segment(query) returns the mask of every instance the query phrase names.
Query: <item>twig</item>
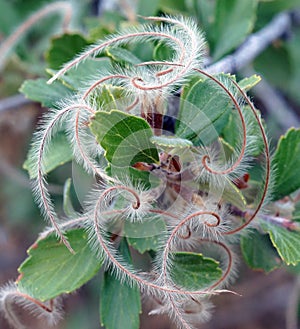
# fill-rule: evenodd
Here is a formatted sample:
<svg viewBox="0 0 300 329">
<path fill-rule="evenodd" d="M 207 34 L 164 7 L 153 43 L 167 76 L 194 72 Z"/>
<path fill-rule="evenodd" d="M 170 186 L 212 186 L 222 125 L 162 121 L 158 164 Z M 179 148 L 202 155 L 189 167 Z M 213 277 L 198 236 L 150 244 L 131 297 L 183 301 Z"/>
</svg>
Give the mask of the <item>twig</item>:
<svg viewBox="0 0 300 329">
<path fill-rule="evenodd" d="M 241 69 L 247 65 L 252 61 L 275 40 L 283 36 L 284 33 L 290 30 L 293 24 L 298 22 L 293 18 L 298 15 L 298 11 L 293 12 L 283 12 L 274 17 L 274 19 L 267 25 L 259 31 L 249 36 L 243 44 L 232 54 L 225 57 L 221 60 L 207 67 L 206 71 L 210 73 L 215 73 L 224 72 L 231 73 L 237 71 Z"/>
<path fill-rule="evenodd" d="M 259 215 L 258 213 L 258 218 L 263 221 L 273 224 L 292 231 L 296 231 L 298 232 L 300 231 L 300 227 L 297 222 L 296 222 L 285 217 L 277 216 L 276 216 L 269 214 L 260 213 Z M 230 210 L 233 215 L 238 216 L 243 218 L 247 218 L 253 215 L 253 210 L 249 210 L 243 211 L 234 206 L 231 206 Z"/>
<path fill-rule="evenodd" d="M 25 98 L 22 94 L 17 94 L 19 95 L 16 95 L 0 100 L 0 113 L 15 109 L 19 109 L 26 105 L 34 103 L 32 102 L 34 101 Z"/>
<path fill-rule="evenodd" d="M 254 96 L 261 101 L 264 106 L 269 114 L 273 117 L 284 132 L 292 126 L 296 127 L 300 127 L 300 122 L 298 117 L 290 106 L 280 94 L 273 88 L 269 85 L 267 81 L 263 79 L 260 81 L 259 85 L 255 86 L 252 90 Z M 241 72 L 245 76 L 250 76 L 256 73 L 252 70 L 248 68 Z"/>
</svg>

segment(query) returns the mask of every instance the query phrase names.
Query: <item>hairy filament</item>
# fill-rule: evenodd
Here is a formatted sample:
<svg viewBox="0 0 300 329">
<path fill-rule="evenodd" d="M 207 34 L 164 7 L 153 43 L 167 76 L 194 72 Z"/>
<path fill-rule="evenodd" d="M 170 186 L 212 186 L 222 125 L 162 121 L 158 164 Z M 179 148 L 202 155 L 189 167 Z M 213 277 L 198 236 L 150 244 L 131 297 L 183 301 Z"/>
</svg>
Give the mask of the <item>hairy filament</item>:
<svg viewBox="0 0 300 329">
<path fill-rule="evenodd" d="M 12 326 L 16 329 L 26 329 L 27 327 L 23 325 L 20 318 L 18 313 L 15 309 L 16 306 L 20 306 L 25 310 L 39 317 L 43 318 L 51 325 L 56 324 L 61 318 L 62 314 L 60 306 L 57 302 L 53 300 L 49 301 L 48 305 L 36 299 L 25 293 L 19 291 L 15 283 L 10 283 L 3 287 L 0 291 L 0 309 L 11 326 Z"/>
<path fill-rule="evenodd" d="M 133 77 L 131 81 L 134 87 L 141 90 L 161 90 L 162 88 L 172 84 L 188 73 L 201 56 L 203 51 L 204 42 L 202 37 L 198 31 L 195 25 L 188 21 L 180 21 L 165 17 L 158 18 L 156 19 L 152 17 L 150 20 L 154 20 L 171 23 L 178 27 L 182 31 L 180 35 L 178 30 L 171 31 L 165 28 L 157 28 L 154 26 L 142 26 L 142 31 L 128 31 L 124 34 L 115 36 L 110 39 L 88 49 L 80 55 L 74 60 L 68 63 L 48 81 L 49 84 L 65 73 L 71 68 L 90 56 L 100 54 L 107 46 L 114 46 L 129 42 L 132 39 L 151 39 L 155 40 L 166 39 L 176 52 L 177 56 L 180 55 L 178 59 L 174 60 L 175 62 L 179 62 L 183 68 L 173 75 L 163 83 L 144 85 L 139 84 L 138 81 L 145 81 L 142 77 L 137 78 Z M 168 74 L 164 70 L 156 72 L 157 76 Z M 186 49 L 191 48 L 191 55 L 187 56 Z M 184 31 L 188 33 L 183 33 Z"/>
<path fill-rule="evenodd" d="M 80 217 L 73 219 L 68 220 L 62 223 L 61 226 L 62 229 L 70 229 L 76 227 L 84 227 L 84 224 L 88 219 L 87 215 L 82 217 Z M 38 240 L 40 240 L 44 239 L 50 235 L 50 234 L 55 233 L 55 229 L 52 227 L 48 228 L 47 227 L 44 231 L 39 234 Z"/>
<path fill-rule="evenodd" d="M 223 175 L 228 174 L 234 171 L 241 163 L 244 157 L 246 149 L 247 140 L 246 129 L 246 125 L 244 117 L 241 109 L 235 97 L 222 82 L 221 82 L 213 76 L 207 73 L 206 72 L 196 68 L 194 68 L 194 70 L 206 76 L 210 79 L 216 83 L 225 91 L 232 101 L 239 114 L 242 126 L 243 138 L 241 151 L 235 163 L 228 168 L 224 170 L 215 170 L 206 163 L 210 160 L 209 155 L 204 155 L 202 159 L 202 164 L 206 170 L 212 173 L 212 174 Z M 245 93 L 242 93 L 243 96 L 246 96 Z M 235 82 L 232 79 L 231 82 Z M 238 90 L 241 91 L 240 87 Z M 235 86 L 237 85 L 236 83 Z"/>
<path fill-rule="evenodd" d="M 141 202 L 138 194 L 133 190 L 126 186 L 122 185 L 116 185 L 118 186 L 113 186 L 105 190 L 102 194 L 99 199 L 99 202 L 102 202 L 105 197 L 110 193 L 114 191 L 123 190 L 132 194 L 136 200 L 137 201 L 133 204 L 132 205 L 133 209 L 137 209 L 141 206 Z"/>
<path fill-rule="evenodd" d="M 148 289 L 154 294 L 161 293 L 165 294 L 188 295 L 206 295 L 217 294 L 223 292 L 231 292 L 227 290 L 201 291 L 191 291 L 180 289 L 178 289 L 164 285 L 157 284 L 144 278 L 133 270 L 129 268 L 128 264 L 125 263 L 122 258 L 116 254 L 116 250 L 111 246 L 109 242 L 105 242 L 105 238 L 102 235 L 102 229 L 98 219 L 98 215 L 101 202 L 99 199 L 95 206 L 93 213 L 93 231 L 96 235 L 97 240 L 101 248 L 101 257 L 105 257 L 114 268 L 116 269 L 117 273 L 121 273 L 123 275 L 132 282 L 136 283 L 142 290 Z M 155 212 L 156 211 L 149 211 L 155 213 Z"/>
<path fill-rule="evenodd" d="M 101 53 L 105 48 L 115 43 L 119 44 L 125 42 L 129 39 L 141 37 L 149 37 L 153 38 L 155 37 L 159 39 L 164 38 L 170 39 L 178 44 L 179 48 L 184 52 L 184 47 L 182 43 L 176 38 L 172 37 L 168 34 L 159 32 L 153 32 L 141 32 L 133 33 L 125 35 L 118 36 L 98 45 L 95 46 L 89 49 L 77 58 L 68 63 L 66 66 L 56 73 L 53 77 L 49 79 L 47 83 L 50 84 L 52 83 L 61 76 L 65 74 L 69 70 L 92 55 L 97 55 Z"/>
<path fill-rule="evenodd" d="M 139 102 L 139 98 L 137 98 L 128 106 L 127 106 L 125 110 L 127 111 L 125 112 L 130 112 L 132 109 L 136 107 Z"/>
<path fill-rule="evenodd" d="M 198 211 L 186 217 L 182 220 L 179 223 L 172 231 L 165 245 L 162 256 L 162 267 L 163 283 L 166 285 L 168 281 L 168 273 L 169 271 L 167 270 L 169 254 L 173 240 L 178 233 L 178 231 L 190 221 L 196 217 L 206 215 L 212 216 L 216 219 L 216 223 L 208 223 L 207 220 L 204 220 L 204 224 L 210 227 L 215 227 L 219 225 L 221 221 L 221 220 L 220 216 L 216 213 L 211 211 Z"/>
<path fill-rule="evenodd" d="M 124 75 L 116 74 L 117 75 L 113 75 L 107 76 L 98 80 L 94 83 L 87 89 L 82 97 L 82 100 L 85 100 L 92 91 L 98 86 L 104 82 L 111 79 L 129 79 L 129 77 Z"/>
<path fill-rule="evenodd" d="M 192 329 L 191 323 L 190 325 L 186 320 L 185 320 L 179 307 L 177 306 L 173 296 L 171 295 L 169 295 L 168 298 L 171 305 L 171 309 L 174 314 L 175 318 L 176 319 L 180 321 L 180 324 L 183 329 Z"/>
<path fill-rule="evenodd" d="M 73 10 L 73 9 L 70 3 L 63 1 L 59 1 L 47 5 L 36 12 L 17 28 L 15 32 L 10 35 L 0 46 L 0 71 L 6 63 L 6 59 L 10 52 L 16 44 L 21 36 L 35 24 L 46 16 L 54 12 L 62 12 L 63 16 L 64 16 L 63 21 L 63 28 L 66 29 L 70 22 Z"/>
<path fill-rule="evenodd" d="M 40 140 L 38 145 L 37 158 L 37 164 L 36 171 L 37 169 L 36 192 L 35 194 L 38 199 L 39 205 L 43 212 L 46 218 L 50 221 L 56 232 L 61 240 L 72 253 L 75 253 L 67 240 L 64 236 L 59 227 L 56 220 L 57 216 L 54 209 L 54 206 L 50 198 L 49 192 L 47 188 L 47 184 L 44 178 L 45 172 L 43 162 L 44 154 L 55 127 L 62 120 L 63 116 L 67 115 L 71 110 L 78 109 L 79 105 L 72 105 L 58 112 L 54 117 L 50 123 L 46 128 Z M 90 108 L 83 105 L 79 106 L 85 108 L 86 110 L 90 110 Z"/>
<path fill-rule="evenodd" d="M 259 202 L 250 218 L 248 220 L 238 227 L 232 230 L 223 233 L 223 235 L 229 235 L 234 234 L 240 231 L 244 228 L 248 226 L 256 216 L 262 207 L 266 198 L 269 186 L 270 181 L 271 167 L 270 153 L 268 141 L 265 131 L 259 117 L 258 116 L 252 103 L 249 99 L 247 95 L 245 93 L 235 81 L 232 81 L 233 83 L 245 99 L 246 101 L 250 107 L 255 117 L 261 133 L 264 145 L 264 149 L 266 161 L 266 166 L 265 170 L 266 172 L 263 190 L 262 195 Z"/>
<path fill-rule="evenodd" d="M 213 284 L 207 289 L 210 290 L 214 289 L 222 283 L 225 282 L 231 271 L 233 264 L 233 259 L 232 254 L 228 246 L 222 242 L 213 240 L 203 239 L 199 239 L 202 241 L 215 244 L 223 248 L 223 249 L 226 253 L 228 258 L 228 264 L 226 269 L 223 273 L 220 279 Z"/>
<path fill-rule="evenodd" d="M 79 162 L 83 162 L 84 167 L 87 172 L 91 172 L 95 175 L 99 175 L 99 177 L 104 178 L 108 180 L 113 180 L 111 177 L 104 173 L 104 171 L 100 170 L 100 169 L 97 164 L 94 160 L 90 154 L 89 156 L 87 149 L 83 147 L 81 140 L 79 128 L 79 123 L 81 112 L 82 112 L 80 108 L 79 108 L 76 113 L 75 118 L 75 137 L 76 147 L 74 147 L 74 151 L 76 160 Z M 93 115 L 96 112 L 92 111 Z M 94 148 L 98 147 L 94 145 Z M 79 149 L 79 153 L 77 152 Z"/>
</svg>

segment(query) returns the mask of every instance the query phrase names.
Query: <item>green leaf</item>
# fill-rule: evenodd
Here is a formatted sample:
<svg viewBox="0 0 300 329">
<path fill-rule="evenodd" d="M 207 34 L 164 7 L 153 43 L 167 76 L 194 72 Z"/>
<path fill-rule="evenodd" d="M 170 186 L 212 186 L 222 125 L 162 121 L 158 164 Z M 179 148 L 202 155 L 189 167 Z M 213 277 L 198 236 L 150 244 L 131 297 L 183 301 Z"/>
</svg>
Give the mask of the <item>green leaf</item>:
<svg viewBox="0 0 300 329">
<path fill-rule="evenodd" d="M 241 121 L 239 115 L 236 111 L 232 111 L 229 116 L 227 122 L 224 126 L 222 133 L 223 138 L 233 150 L 236 149 L 241 142 L 241 131 L 236 127 L 241 127 Z M 245 121 L 248 122 L 248 138 L 255 138 L 256 140 L 255 146 L 253 145 L 251 149 L 253 156 L 257 156 L 261 153 L 264 148 L 264 145 L 259 126 L 253 113 L 249 105 L 247 105 L 242 108 Z M 243 79 L 238 82 L 239 86 L 245 91 L 249 90 L 261 81 L 261 77 L 255 74 L 253 76 L 247 77 Z M 256 113 L 259 118 L 262 118 L 260 113 L 257 109 Z"/>
<path fill-rule="evenodd" d="M 71 68 L 67 73 L 59 78 L 58 81 L 68 88 L 72 90 L 82 90 L 82 78 L 84 77 L 87 79 L 95 80 L 95 72 L 100 71 L 108 71 L 111 67 L 111 60 L 105 57 L 102 57 L 97 59 L 87 59 L 79 64 L 75 67 Z M 57 72 L 51 69 L 45 70 L 52 76 Z"/>
<path fill-rule="evenodd" d="M 169 60 L 174 56 L 174 52 L 167 44 L 163 42 L 159 42 L 155 47 L 153 51 L 153 59 L 157 61 L 164 61 Z"/>
<path fill-rule="evenodd" d="M 71 94 L 70 89 L 63 85 L 59 82 L 55 82 L 49 86 L 47 83 L 47 79 L 42 79 L 30 80 L 26 80 L 21 86 L 19 91 L 24 94 L 27 98 L 41 103 L 43 107 L 54 108 L 58 108 L 58 102 L 70 96 Z"/>
<path fill-rule="evenodd" d="M 139 329 L 139 314 L 141 311 L 141 306 L 140 293 L 137 287 L 130 287 L 128 284 L 124 283 L 123 284 L 108 272 L 105 272 L 103 282 L 102 281 L 100 304 L 100 313 L 101 325 L 105 326 L 106 329 Z M 120 252 L 128 263 L 131 263 L 130 253 L 125 238 L 121 242 L 119 249 Z"/>
<path fill-rule="evenodd" d="M 275 182 L 272 195 L 273 199 L 276 200 L 288 195 L 300 188 L 300 177 L 299 173 L 300 163 L 300 129 L 291 128 L 286 134 L 280 138 L 272 163 L 272 167 L 276 168 Z"/>
<path fill-rule="evenodd" d="M 64 186 L 63 195 L 63 208 L 64 212 L 67 216 L 71 216 L 75 214 L 75 211 L 72 203 L 71 196 L 71 188 L 72 182 L 71 178 L 68 178 L 65 182 Z"/>
<path fill-rule="evenodd" d="M 134 222 L 134 223 L 126 221 L 124 227 L 124 234 L 127 238 L 127 240 L 130 245 L 141 253 L 143 253 L 146 251 L 152 250 L 156 251 L 160 246 L 160 239 L 161 235 L 166 229 L 164 221 L 156 216 L 149 216 L 149 218 L 144 218 L 142 222 Z"/>
<path fill-rule="evenodd" d="M 152 143 L 160 147 L 165 148 L 174 148 L 178 149 L 185 148 L 183 149 L 189 148 L 194 145 L 193 144 L 190 140 L 176 137 L 172 136 L 162 135 L 160 136 L 154 136 L 150 139 Z"/>
<path fill-rule="evenodd" d="M 101 106 L 101 110 L 105 111 L 107 112 L 111 110 L 118 109 L 119 104 L 119 100 L 123 99 L 122 98 L 122 97 L 126 97 L 126 92 L 124 88 L 117 86 L 110 85 L 106 85 L 104 84 L 101 89 L 101 90 L 97 95 L 95 98 L 95 102 Z"/>
<path fill-rule="evenodd" d="M 107 56 L 111 58 L 115 61 L 119 62 L 123 62 L 135 65 L 141 63 L 141 60 L 138 58 L 131 52 L 124 48 L 118 47 L 114 47 L 106 50 L 106 52 Z"/>
<path fill-rule="evenodd" d="M 48 152 L 44 156 L 44 165 L 45 173 L 48 173 L 67 162 L 71 161 L 73 159 L 73 155 L 72 150 L 66 136 L 64 132 L 58 132 L 52 139 L 49 145 Z M 28 171 L 31 179 L 36 178 L 36 172 L 32 170 L 33 166 L 33 162 L 34 162 L 36 158 L 33 153 L 34 149 L 31 147 L 27 155 L 27 157 L 23 165 L 23 168 Z"/>
<path fill-rule="evenodd" d="M 90 249 L 87 233 L 82 229 L 74 229 L 65 234 L 76 254 L 71 254 L 67 248 L 62 243 L 58 241 L 56 235 L 52 234 L 41 240 L 39 240 L 29 248 L 28 252 L 29 256 L 21 265 L 18 270 L 21 273 L 18 285 L 21 290 L 29 291 L 31 296 L 42 301 L 51 299 L 63 293 L 69 293 L 79 288 L 93 277 L 100 270 L 101 263 Z"/>
<path fill-rule="evenodd" d="M 244 106 L 243 111 L 244 119 L 248 124 L 247 137 L 255 140 L 255 144 L 252 140 L 251 153 L 252 156 L 257 156 L 263 152 L 264 148 L 264 143 L 261 135 L 261 131 L 255 116 L 250 106 Z M 238 148 L 241 143 L 241 130 L 238 128 L 241 128 L 241 120 L 239 114 L 236 112 L 231 112 L 227 122 L 224 126 L 222 133 L 224 140 L 234 149 Z M 256 109 L 256 113 L 261 121 L 261 116 L 260 112 Z"/>
<path fill-rule="evenodd" d="M 137 162 L 158 163 L 158 153 L 156 147 L 150 142 L 150 138 L 154 135 L 148 123 L 144 119 L 115 110 L 108 112 L 97 112 L 90 125 L 91 130 L 99 143 L 105 150 L 105 158 L 116 167 L 128 167 L 133 165 Z"/>
<path fill-rule="evenodd" d="M 276 251 L 272 245 L 268 235 L 264 235 L 254 230 L 249 233 L 241 237 L 241 247 L 243 256 L 247 264 L 251 269 L 258 270 L 262 270 L 268 273 L 277 268 L 281 266 L 281 261 Z"/>
<path fill-rule="evenodd" d="M 189 9 L 189 13 L 197 18 L 199 22 L 199 24 L 205 32 L 206 38 L 209 44 L 211 43 L 211 39 L 213 39 L 213 31 L 215 20 L 215 13 L 216 1 L 193 1 L 193 5 Z"/>
<path fill-rule="evenodd" d="M 254 87 L 255 86 L 261 81 L 261 77 L 259 75 L 255 74 L 253 76 L 247 77 L 243 79 L 238 82 L 239 86 L 245 91 L 247 91 Z"/>
<path fill-rule="evenodd" d="M 232 182 L 228 181 L 228 185 L 227 183 L 223 192 L 222 197 L 228 202 L 242 210 L 244 210 L 246 207 L 247 203 L 245 198 L 243 194 L 240 189 L 237 188 Z M 214 192 L 218 195 L 219 192 L 218 191 Z M 214 191 L 214 188 L 212 188 L 211 191 Z"/>
<path fill-rule="evenodd" d="M 203 80 L 198 80 L 196 83 L 193 78 L 191 82 L 192 83 L 185 86 L 180 101 L 180 109 L 175 129 L 176 136 L 181 138 L 191 140 L 196 145 L 202 144 L 207 145 L 217 138 L 227 121 L 231 111 L 232 103 L 228 95 L 223 91 L 219 85 L 209 79 Z M 221 74 L 220 78 L 230 84 L 228 76 Z"/>
<path fill-rule="evenodd" d="M 288 265 L 295 265 L 300 262 L 300 231 L 292 231 L 274 224 L 265 221 L 260 223 L 263 230 L 269 233 L 272 242 L 278 253 L 284 262 Z"/>
<path fill-rule="evenodd" d="M 50 68 L 55 69 L 60 69 L 62 65 L 75 57 L 79 53 L 88 46 L 89 43 L 87 41 L 82 35 L 73 33 L 75 34 L 64 34 L 54 38 L 51 40 L 51 44 L 49 49 L 45 55 Z"/>
<path fill-rule="evenodd" d="M 132 167 L 120 167 L 110 164 L 109 164 L 106 169 L 107 174 L 112 177 L 123 179 L 125 178 L 125 177 L 130 179 L 131 183 L 135 186 L 143 186 L 143 188 L 147 189 L 151 188 L 156 187 L 158 186 L 160 182 L 159 178 L 151 173 L 151 172 L 139 170 Z"/>
<path fill-rule="evenodd" d="M 254 0 L 218 0 L 216 4 L 216 11 L 214 28 L 213 33 L 212 53 L 214 60 L 218 60 L 224 55 L 234 49 L 242 43 L 253 28 L 256 16 L 256 10 L 258 1 Z"/>
<path fill-rule="evenodd" d="M 196 190 L 200 190 L 204 192 L 206 192 L 210 195 L 217 195 L 219 198 L 222 192 L 222 199 L 223 199 L 227 202 L 235 206 L 241 210 L 245 209 L 247 204 L 246 200 L 242 193 L 240 189 L 239 189 L 228 179 L 224 187 L 224 190 L 220 191 L 220 190 L 219 186 L 212 186 L 208 183 L 201 183 L 199 184 L 195 182 L 193 183 L 189 183 L 191 189 L 192 187 L 196 192 Z"/>
<path fill-rule="evenodd" d="M 178 285 L 186 289 L 195 290 L 199 290 L 209 286 L 216 282 L 222 275 L 222 271 L 220 267 L 218 262 L 211 258 L 203 257 L 203 255 L 199 253 L 187 252 L 177 252 L 172 255 L 173 260 L 173 264 L 171 276 L 173 281 Z"/>
</svg>

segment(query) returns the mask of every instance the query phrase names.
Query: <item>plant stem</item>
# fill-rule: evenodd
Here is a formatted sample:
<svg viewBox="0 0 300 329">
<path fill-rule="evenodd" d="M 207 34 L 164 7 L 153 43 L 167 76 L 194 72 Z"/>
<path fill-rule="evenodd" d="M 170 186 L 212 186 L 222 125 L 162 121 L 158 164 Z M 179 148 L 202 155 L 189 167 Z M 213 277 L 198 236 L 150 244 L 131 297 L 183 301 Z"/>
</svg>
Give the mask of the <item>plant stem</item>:
<svg viewBox="0 0 300 329">
<path fill-rule="evenodd" d="M 272 21 L 267 25 L 259 31 L 250 35 L 246 40 L 234 53 L 229 55 L 225 57 L 219 61 L 207 67 L 206 71 L 210 73 L 217 73 L 224 72 L 231 73 L 239 70 L 246 66 L 252 61 L 263 51 L 275 40 L 281 38 L 285 32 L 289 31 L 293 25 L 298 25 L 298 20 L 294 19 L 295 15 L 297 17 L 299 10 L 296 10 L 292 12 L 283 12 L 274 17 Z"/>
</svg>

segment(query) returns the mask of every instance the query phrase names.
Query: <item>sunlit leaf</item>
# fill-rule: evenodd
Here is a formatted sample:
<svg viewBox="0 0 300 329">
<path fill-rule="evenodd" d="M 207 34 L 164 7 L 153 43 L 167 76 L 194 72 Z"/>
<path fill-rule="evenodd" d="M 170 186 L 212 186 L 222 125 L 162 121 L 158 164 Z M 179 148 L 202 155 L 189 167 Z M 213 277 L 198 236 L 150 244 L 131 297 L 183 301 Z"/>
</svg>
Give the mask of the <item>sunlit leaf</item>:
<svg viewBox="0 0 300 329">
<path fill-rule="evenodd" d="M 218 262 L 211 258 L 203 257 L 203 255 L 198 253 L 186 252 L 177 252 L 172 255 L 173 261 L 173 265 L 172 269 L 171 276 L 175 283 L 186 289 L 197 290 L 207 287 L 211 285 L 221 278 L 222 272 Z"/>
<path fill-rule="evenodd" d="M 191 140 L 195 145 L 208 144 L 217 138 L 227 121 L 232 107 L 231 101 L 229 97 L 218 84 L 208 79 L 195 81 L 193 78 L 190 83 L 185 86 L 181 97 L 179 113 L 175 131 L 178 137 Z M 224 80 L 229 79 L 226 75 L 219 76 Z"/>
<path fill-rule="evenodd" d="M 99 270 L 101 266 L 101 261 L 99 261 L 91 250 L 88 241 L 87 233 L 82 229 L 76 229 L 65 233 L 68 240 L 75 252 L 75 254 L 70 253 L 66 246 L 60 242 L 54 233 L 45 238 L 38 241 L 30 247 L 28 251 L 29 257 L 19 266 L 20 277 L 18 281 L 18 285 L 20 289 L 30 292 L 31 296 L 42 301 L 51 299 L 63 293 L 69 293 L 79 288 L 93 277 Z"/>
<path fill-rule="evenodd" d="M 26 80 L 20 88 L 20 92 L 24 94 L 28 98 L 34 101 L 40 102 L 44 106 L 50 108 L 58 108 L 58 104 L 61 100 L 66 98 L 71 95 L 71 90 L 65 86 L 58 82 L 54 82 L 53 84 L 49 85 L 47 84 L 47 80 L 41 78 L 34 80 Z"/>
<path fill-rule="evenodd" d="M 118 167 L 131 166 L 140 161 L 151 163 L 158 161 L 158 153 L 156 148 L 150 141 L 150 139 L 153 135 L 152 131 L 148 123 L 144 119 L 115 110 L 108 112 L 98 111 L 92 121 L 90 127 L 97 140 L 105 150 L 105 156 L 108 161 Z"/>
<path fill-rule="evenodd" d="M 300 262 L 300 231 L 292 231 L 274 224 L 265 221 L 260 224 L 264 230 L 269 233 L 272 242 L 275 248 L 277 249 L 278 253 L 284 262 L 288 265 L 295 265 Z"/>
</svg>

